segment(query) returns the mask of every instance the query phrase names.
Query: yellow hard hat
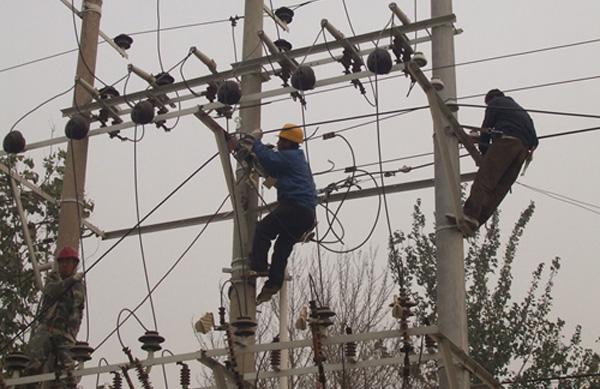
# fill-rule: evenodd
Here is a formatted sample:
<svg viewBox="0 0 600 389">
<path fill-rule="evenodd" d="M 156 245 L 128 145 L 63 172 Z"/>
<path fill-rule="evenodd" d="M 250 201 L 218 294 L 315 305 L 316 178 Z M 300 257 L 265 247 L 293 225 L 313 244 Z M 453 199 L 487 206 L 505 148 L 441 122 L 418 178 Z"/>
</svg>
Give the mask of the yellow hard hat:
<svg viewBox="0 0 600 389">
<path fill-rule="evenodd" d="M 304 134 L 302 129 L 296 124 L 287 123 L 282 126 L 283 129 L 279 132 L 279 138 L 283 138 L 298 144 L 302 143 L 304 139 Z"/>
</svg>

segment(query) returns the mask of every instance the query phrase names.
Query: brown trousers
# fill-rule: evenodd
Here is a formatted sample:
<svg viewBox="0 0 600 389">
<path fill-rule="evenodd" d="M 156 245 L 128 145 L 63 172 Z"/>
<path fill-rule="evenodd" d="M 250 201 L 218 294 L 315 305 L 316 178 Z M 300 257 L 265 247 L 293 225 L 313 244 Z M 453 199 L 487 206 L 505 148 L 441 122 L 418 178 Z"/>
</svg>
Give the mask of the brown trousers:
<svg viewBox="0 0 600 389">
<path fill-rule="evenodd" d="M 481 226 L 488 220 L 506 195 L 517 178 L 523 164 L 529 153 L 528 148 L 524 146 L 520 140 L 512 138 L 501 138 L 494 141 L 490 146 L 482 161 L 471 188 L 470 194 L 464 205 L 463 211 L 465 215 L 478 220 Z"/>
</svg>

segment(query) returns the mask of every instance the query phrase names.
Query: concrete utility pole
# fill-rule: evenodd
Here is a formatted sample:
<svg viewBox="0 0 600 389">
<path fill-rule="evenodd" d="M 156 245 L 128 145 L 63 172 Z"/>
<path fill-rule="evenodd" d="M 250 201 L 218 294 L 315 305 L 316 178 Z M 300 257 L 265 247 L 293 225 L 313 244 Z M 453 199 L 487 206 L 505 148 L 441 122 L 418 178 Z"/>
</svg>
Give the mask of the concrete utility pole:
<svg viewBox="0 0 600 389">
<path fill-rule="evenodd" d="M 69 142 L 67 151 L 59 216 L 59 224 L 57 248 L 60 250 L 63 246 L 68 245 L 78 250 L 80 242 L 81 215 L 83 215 L 83 203 L 87 160 L 88 138 L 81 140 L 74 140 Z M 94 80 L 102 4 L 102 0 L 84 0 L 81 8 L 82 22 L 80 45 L 76 74 L 81 79 L 93 86 Z M 82 106 L 90 103 L 92 99 L 91 95 L 78 83 L 74 90 L 74 106 Z"/>
<path fill-rule="evenodd" d="M 458 142 L 455 136 L 442 129 L 441 133 L 446 134 L 445 142 L 434 142 L 435 148 L 435 207 L 437 231 L 436 236 L 438 274 L 437 304 L 438 310 L 438 323 L 441 332 L 464 351 L 468 353 L 468 337 L 467 328 L 463 238 L 459 229 L 438 227 L 447 226 L 446 213 L 455 213 L 453 209 L 451 191 L 459 191 L 460 187 L 450 187 L 442 160 L 439 145 L 445 145 L 449 151 L 456 183 L 460 182 Z M 454 45 L 454 36 L 453 27 L 449 24 L 432 28 L 432 58 L 433 76 L 441 79 L 445 86 L 441 93 L 443 100 L 456 99 L 456 81 L 455 68 L 447 65 L 455 64 Z M 431 17 L 452 14 L 452 0 L 431 0 Z M 464 369 L 458 371 L 459 388 L 469 388 L 469 377 Z M 440 372 L 440 388 L 445 389 L 450 387 L 445 372 Z M 441 117 L 434 121 L 434 125 L 438 126 L 445 122 Z"/>
<path fill-rule="evenodd" d="M 255 281 L 243 276 L 243 272 L 249 270 L 248 255 L 250 251 L 257 217 L 258 196 L 254 187 L 245 179 L 239 180 L 244 174 L 244 168 L 238 162 L 236 170 L 237 181 L 240 182 L 235 191 L 235 195 L 240 197 L 243 208 L 240 223 L 245 223 L 248 234 L 248 240 L 243 242 L 238 231 L 237 221 L 234 222 L 233 240 L 232 275 L 232 284 L 239 294 L 242 301 L 239 301 L 235 290 L 231 289 L 229 293 L 230 303 L 230 322 L 234 321 L 241 316 L 246 316 L 256 320 L 256 291 Z M 246 0 L 245 5 L 242 57 L 243 61 L 262 57 L 262 45 L 257 32 L 263 29 L 263 0 Z M 260 100 L 244 102 L 240 107 L 241 131 L 249 133 L 253 130 L 261 127 L 261 115 Z M 241 91 L 243 96 L 261 92 L 262 82 L 259 72 L 261 67 L 257 66 L 254 74 L 243 75 L 241 79 Z M 245 353 L 238 361 L 239 373 L 242 374 L 254 371 L 254 355 Z M 247 343 L 254 343 L 254 338 L 247 338 Z"/>
</svg>

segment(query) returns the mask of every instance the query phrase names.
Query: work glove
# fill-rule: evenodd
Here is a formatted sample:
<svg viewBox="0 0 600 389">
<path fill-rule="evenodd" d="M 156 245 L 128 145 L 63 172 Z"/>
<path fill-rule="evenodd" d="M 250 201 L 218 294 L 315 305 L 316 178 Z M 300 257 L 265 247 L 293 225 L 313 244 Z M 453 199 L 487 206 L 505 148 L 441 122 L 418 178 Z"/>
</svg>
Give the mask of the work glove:
<svg viewBox="0 0 600 389">
<path fill-rule="evenodd" d="M 233 136 L 230 136 L 227 140 L 227 144 L 229 152 L 233 152 L 236 148 L 238 144 L 238 140 Z"/>
<path fill-rule="evenodd" d="M 257 140 L 262 138 L 263 134 L 262 130 L 258 129 L 254 129 L 250 134 L 253 138 Z"/>
</svg>

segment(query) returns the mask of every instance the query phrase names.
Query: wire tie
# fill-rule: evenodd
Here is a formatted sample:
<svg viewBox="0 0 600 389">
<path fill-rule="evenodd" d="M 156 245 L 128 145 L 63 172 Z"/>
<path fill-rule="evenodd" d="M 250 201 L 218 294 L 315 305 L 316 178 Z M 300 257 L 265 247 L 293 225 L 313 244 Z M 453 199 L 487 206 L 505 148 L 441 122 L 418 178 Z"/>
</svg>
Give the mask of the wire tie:
<svg viewBox="0 0 600 389">
<path fill-rule="evenodd" d="M 101 16 L 102 15 L 102 11 L 101 6 L 88 2 L 90 1 L 85 1 L 82 7 L 81 13 L 86 12 L 94 12 Z"/>
<path fill-rule="evenodd" d="M 460 231 L 460 230 L 457 225 L 453 224 L 445 224 L 447 225 L 443 225 L 436 227 L 435 232 L 436 230 L 436 233 L 444 230 L 455 229 L 458 231 Z"/>
<path fill-rule="evenodd" d="M 72 198 L 67 198 L 65 199 L 61 199 L 60 203 L 74 203 L 78 204 L 83 207 L 85 206 L 84 202 L 80 200 Z"/>
</svg>

